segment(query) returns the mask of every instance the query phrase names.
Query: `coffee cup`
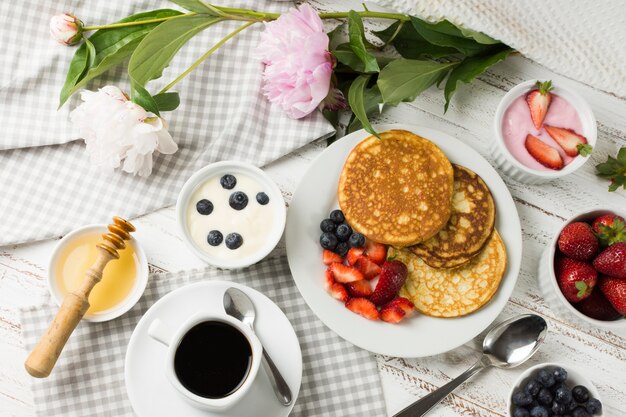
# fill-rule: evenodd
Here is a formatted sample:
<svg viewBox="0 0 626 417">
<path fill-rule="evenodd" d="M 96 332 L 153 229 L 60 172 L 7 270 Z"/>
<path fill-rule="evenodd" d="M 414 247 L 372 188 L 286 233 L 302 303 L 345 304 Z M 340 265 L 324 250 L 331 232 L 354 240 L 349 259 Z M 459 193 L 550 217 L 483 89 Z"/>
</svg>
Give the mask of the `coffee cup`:
<svg viewBox="0 0 626 417">
<path fill-rule="evenodd" d="M 212 411 L 225 411 L 241 400 L 251 387 L 259 370 L 262 354 L 262 345 L 254 333 L 243 323 L 225 314 L 202 313 L 193 316 L 174 331 L 160 319 L 155 319 L 149 326 L 148 333 L 152 338 L 168 347 L 165 364 L 165 372 L 169 381 L 183 397 L 196 407 Z"/>
</svg>

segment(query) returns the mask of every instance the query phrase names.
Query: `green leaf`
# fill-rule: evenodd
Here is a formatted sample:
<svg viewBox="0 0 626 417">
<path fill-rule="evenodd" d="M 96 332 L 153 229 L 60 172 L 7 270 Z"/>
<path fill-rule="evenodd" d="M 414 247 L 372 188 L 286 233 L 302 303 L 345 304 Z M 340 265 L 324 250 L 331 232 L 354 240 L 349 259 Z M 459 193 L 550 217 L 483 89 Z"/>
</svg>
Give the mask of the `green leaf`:
<svg viewBox="0 0 626 417">
<path fill-rule="evenodd" d="M 89 81 L 98 76 L 130 56 L 142 39 L 162 22 L 157 22 L 140 25 L 98 30 L 88 39 L 95 51 L 95 56 L 90 56 L 87 42 L 79 47 L 73 58 L 60 94 L 60 102 L 59 107 L 63 105 L 69 97 L 81 88 Z M 115 23 L 121 23 L 147 20 L 180 15 L 179 11 L 168 9 L 161 9 L 132 15 Z"/>
<path fill-rule="evenodd" d="M 482 44 L 493 45 L 501 42 L 481 32 L 476 31 L 459 26 L 455 25 L 466 38 L 472 38 L 477 42 Z"/>
<path fill-rule="evenodd" d="M 380 73 L 377 82 L 380 89 L 384 103 L 395 105 L 402 101 L 413 101 L 419 94 L 438 81 L 444 72 L 451 70 L 458 63 L 442 63 L 427 61 L 398 59 L 388 64 Z"/>
<path fill-rule="evenodd" d="M 132 101 L 142 107 L 147 111 L 151 112 L 160 117 L 160 113 L 158 105 L 155 99 L 151 95 L 143 86 L 139 85 L 135 85 L 133 90 Z"/>
<path fill-rule="evenodd" d="M 458 53 L 455 48 L 438 46 L 429 42 L 417 32 L 410 22 L 396 22 L 382 31 L 373 32 L 386 43 L 390 43 L 398 52 L 402 57 L 410 59 L 418 59 L 426 57 L 437 58 Z"/>
<path fill-rule="evenodd" d="M 176 4 L 185 9 L 193 12 L 206 14 L 217 15 L 214 8 L 200 0 L 170 0 L 171 2 Z"/>
<path fill-rule="evenodd" d="M 348 27 L 350 46 L 352 50 L 356 55 L 364 64 L 365 69 L 364 72 L 377 72 L 380 70 L 375 57 L 368 52 L 366 48 L 369 44 L 365 39 L 363 23 L 360 15 L 353 11 L 348 12 Z"/>
<path fill-rule="evenodd" d="M 507 47 L 496 47 L 494 51 L 482 55 L 465 58 L 459 65 L 452 70 L 445 85 L 444 94 L 446 100 L 444 110 L 447 111 L 450 101 L 458 86 L 458 82 L 468 83 L 472 81 L 479 75 L 492 65 L 506 58 L 514 50 Z"/>
<path fill-rule="evenodd" d="M 332 52 L 332 53 L 340 63 L 350 68 L 359 73 L 367 73 L 365 65 L 361 59 L 354 53 L 349 43 L 344 43 L 337 46 Z M 384 68 L 388 63 L 394 60 L 393 58 L 380 54 L 372 54 L 375 58 L 380 69 Z"/>
<path fill-rule="evenodd" d="M 374 135 L 380 139 L 377 132 L 373 128 L 370 123 L 368 118 L 366 106 L 366 98 L 365 93 L 367 85 L 372 75 L 360 75 L 351 84 L 348 94 L 348 102 L 352 111 L 356 117 L 361 123 L 366 131 Z"/>
<path fill-rule="evenodd" d="M 153 100 L 155 101 L 159 111 L 173 111 L 179 106 L 180 102 L 180 98 L 178 92 L 166 92 L 164 93 L 157 94 L 153 96 Z"/>
<path fill-rule="evenodd" d="M 380 115 L 381 111 L 381 107 L 382 99 L 380 91 L 377 85 L 375 85 L 370 88 L 366 88 L 364 91 L 363 98 L 366 116 L 368 120 L 372 117 Z M 363 128 L 363 123 L 359 119 L 355 117 L 349 124 L 347 130 L 347 134 Z"/>
<path fill-rule="evenodd" d="M 626 190 L 626 147 L 622 147 L 619 151 L 616 158 L 609 156 L 607 157 L 607 161 L 596 165 L 596 174 L 601 177 L 611 179 L 611 183 L 609 186 L 609 191 L 612 192 L 623 186 Z"/>
<path fill-rule="evenodd" d="M 575 284 L 575 286 L 578 291 L 577 296 L 579 299 L 583 297 L 587 291 L 588 287 L 588 285 L 583 281 L 576 281 Z"/>
<path fill-rule="evenodd" d="M 426 40 L 432 44 L 444 47 L 451 47 L 468 56 L 472 56 L 482 53 L 492 46 L 479 43 L 472 38 L 468 38 L 455 26 L 446 20 L 436 23 L 430 23 L 412 16 L 411 22 L 416 31 Z"/>
<path fill-rule="evenodd" d="M 577 147 L 577 149 L 580 155 L 584 157 L 589 157 L 587 156 L 591 155 L 593 148 L 591 145 L 587 144 L 578 144 Z"/>
</svg>

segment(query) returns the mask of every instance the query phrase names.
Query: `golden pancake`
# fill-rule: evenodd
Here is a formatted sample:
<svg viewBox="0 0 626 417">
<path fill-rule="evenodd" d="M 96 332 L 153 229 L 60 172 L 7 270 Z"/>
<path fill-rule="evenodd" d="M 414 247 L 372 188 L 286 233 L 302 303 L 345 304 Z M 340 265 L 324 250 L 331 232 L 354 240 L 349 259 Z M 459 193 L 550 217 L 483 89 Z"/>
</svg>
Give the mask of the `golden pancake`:
<svg viewBox="0 0 626 417">
<path fill-rule="evenodd" d="M 398 250 L 391 248 L 390 252 L 397 253 L 396 259 L 407 265 L 408 276 L 406 281 L 399 294 L 409 299 L 414 303 L 417 310 L 427 315 L 437 317 L 456 317 L 466 315 L 479 309 L 491 299 L 497 290 L 504 274 L 506 267 L 506 249 L 496 229 L 481 252 L 466 264 L 457 268 L 449 269 L 438 269 L 430 267 L 420 258 L 408 250 Z"/>
<path fill-rule="evenodd" d="M 381 140 L 372 136 L 359 143 L 351 152 L 345 162 L 338 185 L 338 198 L 340 207 L 351 227 L 373 241 L 398 246 L 407 246 L 414 245 L 432 237 L 446 224 L 450 216 L 453 185 L 453 171 L 452 166 L 442 151 L 430 141 L 407 131 L 399 130 L 393 130 L 380 133 Z"/>
<path fill-rule="evenodd" d="M 494 228 L 496 210 L 494 201 L 489 189 L 482 178 L 467 168 L 454 164 L 454 189 L 452 201 L 452 212 L 448 223 L 432 238 L 411 248 L 414 253 L 422 258 L 427 265 L 437 268 L 453 268 L 469 262 L 471 258 L 478 254 L 489 238 Z"/>
</svg>

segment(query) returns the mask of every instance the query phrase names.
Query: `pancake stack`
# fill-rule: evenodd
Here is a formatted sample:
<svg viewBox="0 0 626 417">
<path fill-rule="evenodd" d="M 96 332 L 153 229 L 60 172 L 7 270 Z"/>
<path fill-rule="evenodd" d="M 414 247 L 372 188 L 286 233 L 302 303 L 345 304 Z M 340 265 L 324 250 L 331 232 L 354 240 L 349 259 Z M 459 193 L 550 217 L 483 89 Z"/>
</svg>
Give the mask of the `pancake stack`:
<svg viewBox="0 0 626 417">
<path fill-rule="evenodd" d="M 338 186 L 338 198 L 341 209 L 352 228 L 374 241 L 390 245 L 389 254 L 407 265 L 409 273 L 401 295 L 411 300 L 422 313 L 437 317 L 457 317 L 476 311 L 490 300 L 497 290 L 506 268 L 506 252 L 503 242 L 494 227 L 496 214 L 494 200 L 488 187 L 481 177 L 466 167 L 451 164 L 443 152 L 433 142 L 407 131 L 391 130 L 380 134 L 381 139 L 372 136 L 359 143 L 347 157 Z"/>
</svg>

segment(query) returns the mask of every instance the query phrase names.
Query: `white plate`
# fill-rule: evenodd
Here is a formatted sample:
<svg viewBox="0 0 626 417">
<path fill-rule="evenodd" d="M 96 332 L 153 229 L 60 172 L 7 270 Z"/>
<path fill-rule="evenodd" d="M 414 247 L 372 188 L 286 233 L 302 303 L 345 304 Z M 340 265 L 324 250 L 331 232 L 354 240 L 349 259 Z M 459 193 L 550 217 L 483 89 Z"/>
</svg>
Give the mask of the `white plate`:
<svg viewBox="0 0 626 417">
<path fill-rule="evenodd" d="M 397 325 L 367 320 L 347 310 L 344 305 L 328 295 L 324 289 L 323 280 L 325 268 L 321 261 L 322 250 L 319 244 L 320 222 L 329 215 L 330 211 L 338 207 L 336 193 L 338 181 L 346 158 L 355 145 L 370 135 L 361 129 L 335 142 L 321 153 L 311 164 L 295 192 L 288 211 L 286 231 L 286 246 L 290 268 L 297 286 L 306 302 L 324 324 L 348 341 L 364 349 L 380 354 L 399 357 L 422 357 L 446 352 L 467 342 L 491 324 L 503 309 L 513 290 L 519 272 L 522 255 L 522 237 L 519 217 L 513 200 L 506 186 L 498 174 L 486 160 L 472 148 L 448 134 L 432 129 L 408 125 L 380 125 L 374 127 L 379 131 L 402 129 L 411 131 L 430 140 L 440 147 L 450 161 L 467 167 L 479 174 L 490 188 L 496 203 L 496 226 L 505 244 L 508 257 L 505 275 L 497 292 L 489 303 L 476 312 L 460 318 L 436 318 L 417 314 Z"/>
<path fill-rule="evenodd" d="M 169 417 L 174 416 L 197 417 L 256 417 L 261 416 L 283 417 L 288 416 L 294 405 L 300 388 L 302 377 L 302 358 L 297 336 L 286 316 L 270 299 L 253 289 L 236 283 L 221 281 L 212 281 L 193 284 L 175 290 L 160 299 L 146 312 L 137 325 L 130 339 L 125 360 L 125 380 L 129 399 L 136 414 L 141 417 Z M 150 324 L 157 317 L 172 329 L 199 311 L 223 311 L 222 297 L 228 287 L 236 287 L 245 292 L 253 301 L 257 314 L 255 329 L 257 335 L 281 372 L 292 391 L 294 400 L 290 407 L 282 407 L 276 398 L 264 369 L 261 367 L 254 383 L 240 402 L 227 411 L 219 413 L 202 410 L 193 406 L 183 399 L 166 378 L 164 371 L 167 347 L 149 337 L 147 331 Z"/>
</svg>

